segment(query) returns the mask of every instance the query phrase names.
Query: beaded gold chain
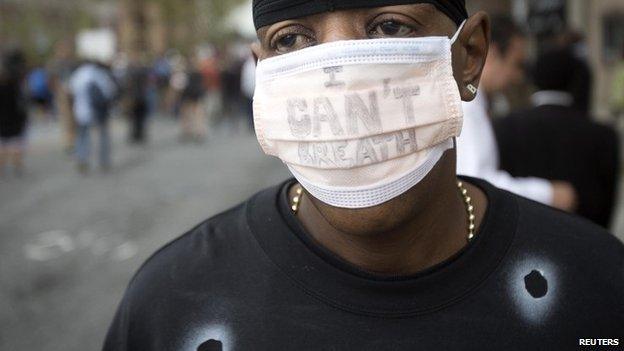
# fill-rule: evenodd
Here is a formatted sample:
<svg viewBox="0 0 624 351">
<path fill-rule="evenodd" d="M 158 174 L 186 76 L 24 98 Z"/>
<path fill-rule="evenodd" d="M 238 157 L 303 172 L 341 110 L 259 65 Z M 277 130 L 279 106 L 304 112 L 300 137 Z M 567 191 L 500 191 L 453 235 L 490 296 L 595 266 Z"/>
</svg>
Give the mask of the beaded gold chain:
<svg viewBox="0 0 624 351">
<path fill-rule="evenodd" d="M 474 213 L 474 207 L 472 203 L 472 198 L 468 195 L 468 191 L 465 187 L 463 182 L 457 181 L 457 186 L 459 190 L 465 204 L 467 214 L 468 222 L 468 233 L 467 240 L 470 241 L 474 239 L 476 227 L 475 223 L 476 217 Z M 303 188 L 299 185 L 296 190 L 296 194 L 292 199 L 291 208 L 294 214 L 297 214 L 302 197 L 303 192 Z"/>
</svg>

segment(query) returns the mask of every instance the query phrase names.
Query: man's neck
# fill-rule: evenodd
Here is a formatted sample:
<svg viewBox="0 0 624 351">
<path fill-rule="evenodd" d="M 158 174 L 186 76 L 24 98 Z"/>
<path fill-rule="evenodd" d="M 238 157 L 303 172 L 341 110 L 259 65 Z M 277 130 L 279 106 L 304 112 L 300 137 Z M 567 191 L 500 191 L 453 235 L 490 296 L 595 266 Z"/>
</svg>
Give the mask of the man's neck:
<svg viewBox="0 0 624 351">
<path fill-rule="evenodd" d="M 466 245 L 468 232 L 465 204 L 457 188 L 455 178 L 453 177 L 440 185 L 439 189 L 431 189 L 435 196 L 402 225 L 386 232 L 363 236 L 345 233 L 338 230 L 325 218 L 307 194 L 303 198 L 298 213 L 298 217 L 308 232 L 318 243 L 343 259 L 365 271 L 386 275 L 410 275 L 431 267 L 451 257 Z M 469 192 L 477 209 L 477 224 L 479 224 L 483 216 L 484 208 L 480 210 L 478 208 L 486 203 L 485 195 L 474 186 L 469 185 Z M 350 211 L 350 216 L 357 216 Z"/>
</svg>

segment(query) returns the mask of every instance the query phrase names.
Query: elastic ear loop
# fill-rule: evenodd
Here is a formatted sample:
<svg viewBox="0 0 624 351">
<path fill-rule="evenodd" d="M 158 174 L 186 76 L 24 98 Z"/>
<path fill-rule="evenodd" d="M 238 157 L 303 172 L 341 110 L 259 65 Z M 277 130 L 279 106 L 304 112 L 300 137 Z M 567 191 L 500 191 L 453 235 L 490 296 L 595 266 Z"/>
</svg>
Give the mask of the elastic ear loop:
<svg viewBox="0 0 624 351">
<path fill-rule="evenodd" d="M 450 40 L 452 46 L 455 42 L 456 42 L 461 32 L 467 21 L 468 20 L 464 20 L 460 25 L 458 29 L 454 35 Z M 473 85 L 468 83 L 467 88 L 473 95 L 477 95 L 478 89 Z"/>
<path fill-rule="evenodd" d="M 468 20 L 464 20 L 460 25 L 458 28 L 458 29 L 454 35 L 451 39 L 451 45 L 455 43 L 457 40 L 467 21 Z M 457 137 L 453 137 L 453 148 L 456 149 L 457 149 L 458 145 L 458 142 Z"/>
<path fill-rule="evenodd" d="M 461 32 L 467 21 L 468 20 L 464 20 L 460 25 L 454 35 L 451 39 L 451 44 L 454 44 L 457 40 Z"/>
</svg>

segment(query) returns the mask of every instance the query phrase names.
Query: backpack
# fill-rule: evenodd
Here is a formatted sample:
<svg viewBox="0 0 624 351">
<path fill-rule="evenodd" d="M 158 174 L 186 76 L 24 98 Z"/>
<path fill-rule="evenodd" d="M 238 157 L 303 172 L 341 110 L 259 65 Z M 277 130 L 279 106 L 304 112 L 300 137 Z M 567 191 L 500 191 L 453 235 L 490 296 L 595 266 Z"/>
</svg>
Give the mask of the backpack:
<svg viewBox="0 0 624 351">
<path fill-rule="evenodd" d="M 41 68 L 36 68 L 38 69 L 33 70 L 28 77 L 28 84 L 29 93 L 31 97 L 45 99 L 49 97 L 51 93 L 50 92 L 48 78 L 47 74 L 45 70 Z"/>
<path fill-rule="evenodd" d="M 90 82 L 87 89 L 87 93 L 89 98 L 89 102 L 91 107 L 95 112 L 96 120 L 99 122 L 103 122 L 107 118 L 109 114 L 110 106 L 111 101 L 107 98 L 102 90 L 96 82 Z"/>
</svg>

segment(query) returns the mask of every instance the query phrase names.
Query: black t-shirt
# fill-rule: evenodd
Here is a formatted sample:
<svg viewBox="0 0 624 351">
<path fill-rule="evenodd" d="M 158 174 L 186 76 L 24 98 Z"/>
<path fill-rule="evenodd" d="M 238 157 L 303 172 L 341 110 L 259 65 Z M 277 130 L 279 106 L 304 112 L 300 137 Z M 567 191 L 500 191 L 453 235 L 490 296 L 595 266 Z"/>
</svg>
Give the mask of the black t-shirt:
<svg viewBox="0 0 624 351">
<path fill-rule="evenodd" d="M 259 193 L 243 204 L 205 222 L 157 252 L 139 271 L 131 282 L 108 334 L 103 350 L 201 350 L 541 350 L 579 350 L 579 339 L 620 339 L 594 342 L 624 345 L 624 246 L 614 237 L 595 225 L 503 191 L 475 178 L 467 180 L 484 190 L 489 200 L 487 212 L 475 240 L 449 260 L 416 275 L 405 277 L 384 277 L 366 273 L 345 262 L 314 242 L 289 210 L 287 190 L 292 181 Z"/>
</svg>

